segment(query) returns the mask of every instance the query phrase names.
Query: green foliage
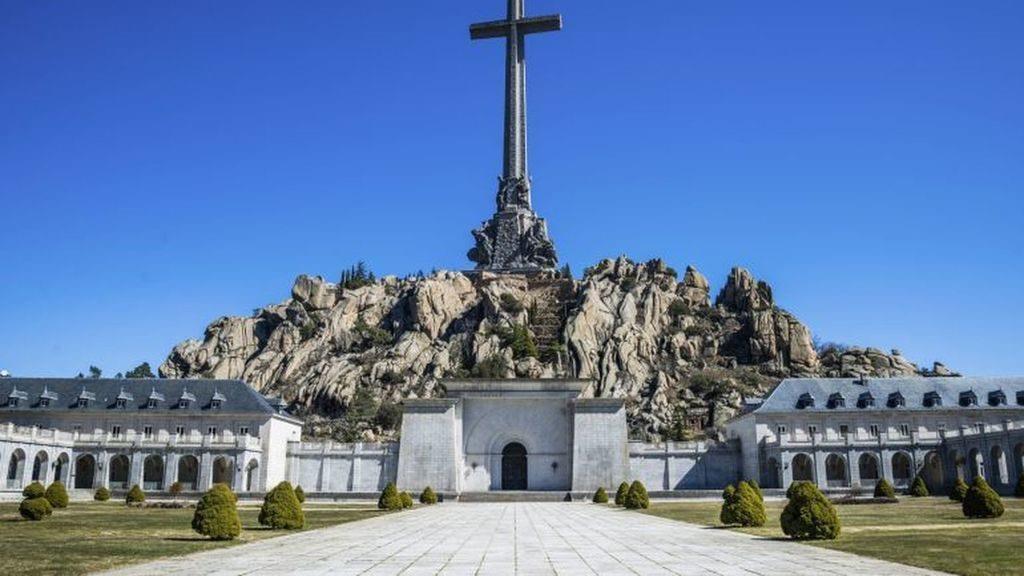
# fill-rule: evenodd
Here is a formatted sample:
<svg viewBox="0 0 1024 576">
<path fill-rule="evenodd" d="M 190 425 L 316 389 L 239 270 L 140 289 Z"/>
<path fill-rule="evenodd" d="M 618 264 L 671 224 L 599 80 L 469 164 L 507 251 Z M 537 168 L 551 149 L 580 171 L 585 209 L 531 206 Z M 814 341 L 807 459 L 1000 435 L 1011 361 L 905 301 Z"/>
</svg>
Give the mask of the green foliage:
<svg viewBox="0 0 1024 576">
<path fill-rule="evenodd" d="M 629 490 L 630 485 L 626 482 L 622 482 L 617 489 L 616 494 L 614 500 L 615 505 L 620 506 L 624 506 L 626 496 Z"/>
<path fill-rule="evenodd" d="M 144 362 L 125 373 L 124 378 L 156 378 L 148 362 Z"/>
<path fill-rule="evenodd" d="M 504 378 L 510 368 L 508 363 L 504 356 L 497 354 L 492 354 L 477 363 L 473 368 L 472 375 L 479 378 L 492 379 L 497 379 Z"/>
<path fill-rule="evenodd" d="M 342 271 L 339 283 L 343 290 L 354 290 L 371 284 L 376 281 L 375 275 L 363 261 L 358 262 L 347 270 Z"/>
<path fill-rule="evenodd" d="M 289 482 L 283 481 L 276 486 L 265 495 L 264 502 L 261 509 L 258 520 L 260 524 L 275 529 L 300 529 L 305 525 L 304 515 L 300 501 Z"/>
<path fill-rule="evenodd" d="M 50 503 L 45 497 L 40 496 L 38 497 L 26 498 L 21 503 L 19 507 L 19 514 L 25 519 L 33 521 L 39 521 L 52 514 L 53 509 Z"/>
<path fill-rule="evenodd" d="M 677 320 L 689 312 L 689 307 L 683 300 L 679 299 L 672 301 L 667 310 L 668 314 L 673 320 Z"/>
<path fill-rule="evenodd" d="M 603 487 L 599 487 L 596 491 L 593 497 L 593 503 L 602 504 L 608 504 L 609 498 L 607 493 Z"/>
<path fill-rule="evenodd" d="M 385 430 L 395 430 L 399 428 L 402 418 L 402 408 L 400 405 L 390 401 L 382 401 L 379 406 L 376 414 L 374 418 L 374 423 Z"/>
<path fill-rule="evenodd" d="M 570 266 L 567 262 L 566 264 L 564 264 L 559 273 L 559 276 L 563 279 L 573 279 L 573 274 Z"/>
<path fill-rule="evenodd" d="M 723 503 L 720 511 L 719 518 L 720 522 L 725 525 L 729 525 L 736 524 L 736 504 L 738 500 L 737 492 L 734 486 L 731 484 L 726 486 L 722 493 L 722 497 Z"/>
<path fill-rule="evenodd" d="M 54 481 L 46 490 L 44 496 L 46 498 L 53 508 L 67 508 L 69 501 L 68 493 L 63 483 L 59 481 Z"/>
<path fill-rule="evenodd" d="M 370 347 L 390 345 L 394 339 L 391 333 L 379 327 L 370 325 L 364 320 L 362 316 L 358 316 L 353 329 L 354 333 L 357 335 L 364 345 Z"/>
<path fill-rule="evenodd" d="M 316 334 L 318 326 L 316 322 L 312 320 L 309 320 L 302 325 L 299 330 L 300 332 L 300 338 L 303 340 L 307 340 L 311 338 Z"/>
<path fill-rule="evenodd" d="M 834 507 L 813 483 L 804 481 L 792 483 L 787 493 L 789 500 L 782 513 L 780 519 L 783 532 L 788 536 L 795 539 L 834 539 L 839 535 L 841 528 L 839 517 Z"/>
<path fill-rule="evenodd" d="M 111 496 L 110 492 L 106 487 L 101 487 L 96 490 L 94 496 L 94 500 L 102 502 L 108 501 Z"/>
<path fill-rule="evenodd" d="M 241 524 L 236 505 L 237 497 L 225 484 L 219 483 L 213 485 L 200 499 L 196 506 L 191 525 L 194 531 L 215 540 L 231 540 L 237 537 L 241 531 Z"/>
<path fill-rule="evenodd" d="M 625 292 L 629 292 L 634 289 L 637 283 L 637 280 L 636 276 L 626 276 L 620 281 L 619 286 L 621 290 Z"/>
<path fill-rule="evenodd" d="M 102 370 L 96 366 L 92 365 L 89 368 L 89 377 L 92 379 L 98 379 L 102 377 Z"/>
<path fill-rule="evenodd" d="M 1021 475 L 1015 487 L 1014 496 L 1020 498 L 1024 498 L 1024 475 Z"/>
<path fill-rule="evenodd" d="M 958 476 L 955 480 L 949 494 L 949 499 L 956 502 L 963 502 L 967 494 L 969 487 L 963 479 Z"/>
<path fill-rule="evenodd" d="M 402 491 L 399 495 L 400 502 L 403 509 L 408 508 L 412 508 L 414 504 L 413 500 L 411 496 L 407 491 Z"/>
<path fill-rule="evenodd" d="M 176 499 L 184 490 L 184 486 L 181 482 L 175 481 L 169 488 L 169 493 L 172 497 Z"/>
<path fill-rule="evenodd" d="M 987 483 L 981 476 L 976 476 L 962 503 L 962 510 L 965 517 L 972 518 L 996 518 L 1002 516 L 1005 510 L 1004 506 L 1000 497 Z"/>
<path fill-rule="evenodd" d="M 753 489 L 757 496 L 760 501 L 764 503 L 764 498 L 763 493 L 760 487 L 758 482 L 755 480 L 746 480 L 747 483 L 751 489 Z"/>
<path fill-rule="evenodd" d="M 305 494 L 303 488 L 298 484 L 294 489 L 295 496 L 299 503 L 301 504 L 305 502 Z"/>
<path fill-rule="evenodd" d="M 426 486 L 419 496 L 420 503 L 427 505 L 432 505 L 437 503 L 438 499 L 436 494 L 430 486 Z"/>
<path fill-rule="evenodd" d="M 734 489 L 730 484 L 723 492 L 723 504 L 720 514 L 720 519 L 723 524 L 736 524 L 747 527 L 759 527 L 764 525 L 766 521 L 766 511 L 759 491 L 750 486 L 747 482 L 741 481 Z"/>
<path fill-rule="evenodd" d="M 22 495 L 26 498 L 31 499 L 44 497 L 46 489 L 40 482 L 34 481 L 23 488 Z"/>
<path fill-rule="evenodd" d="M 125 500 L 126 504 L 140 504 L 144 502 L 146 498 L 145 494 L 138 484 L 134 484 L 127 494 Z"/>
<path fill-rule="evenodd" d="M 394 511 L 402 509 L 402 505 L 401 498 L 394 483 L 388 483 L 383 490 L 378 500 L 377 507 L 382 510 Z"/>
<path fill-rule="evenodd" d="M 924 497 L 929 496 L 929 491 L 926 484 L 921 476 L 917 475 L 913 481 L 908 492 L 911 497 Z"/>
<path fill-rule="evenodd" d="M 643 483 L 636 479 L 630 486 L 628 491 L 624 500 L 624 506 L 628 509 L 648 509 L 650 503 L 648 493 Z"/>
<path fill-rule="evenodd" d="M 498 336 L 502 347 L 511 347 L 513 354 L 513 358 L 517 360 L 529 357 L 537 358 L 539 354 L 535 339 L 527 327 L 522 325 L 513 325 L 511 328 L 497 327 L 491 332 Z"/>
<path fill-rule="evenodd" d="M 894 487 L 885 478 L 880 478 L 876 483 L 874 490 L 874 497 L 879 498 L 895 498 L 896 496 Z"/>
<path fill-rule="evenodd" d="M 511 293 L 503 293 L 500 297 L 500 305 L 503 310 L 512 315 L 518 315 L 525 309 L 524 305 Z"/>
</svg>

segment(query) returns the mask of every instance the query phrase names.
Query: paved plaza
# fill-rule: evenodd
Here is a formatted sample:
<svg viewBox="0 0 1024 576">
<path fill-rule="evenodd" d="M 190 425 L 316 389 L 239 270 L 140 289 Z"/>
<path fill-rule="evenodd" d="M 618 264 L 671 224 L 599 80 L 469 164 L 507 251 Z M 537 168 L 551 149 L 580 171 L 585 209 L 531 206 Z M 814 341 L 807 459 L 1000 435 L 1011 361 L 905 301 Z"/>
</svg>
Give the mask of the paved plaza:
<svg viewBox="0 0 1024 576">
<path fill-rule="evenodd" d="M 687 524 L 609 507 L 579 503 L 482 503 L 439 505 L 203 553 L 128 567 L 110 574 L 149 576 L 153 574 L 281 575 L 286 574 L 326 575 L 527 574 L 754 575 L 920 575 L 937 573 L 786 541 L 768 540 L 730 531 Z"/>
</svg>

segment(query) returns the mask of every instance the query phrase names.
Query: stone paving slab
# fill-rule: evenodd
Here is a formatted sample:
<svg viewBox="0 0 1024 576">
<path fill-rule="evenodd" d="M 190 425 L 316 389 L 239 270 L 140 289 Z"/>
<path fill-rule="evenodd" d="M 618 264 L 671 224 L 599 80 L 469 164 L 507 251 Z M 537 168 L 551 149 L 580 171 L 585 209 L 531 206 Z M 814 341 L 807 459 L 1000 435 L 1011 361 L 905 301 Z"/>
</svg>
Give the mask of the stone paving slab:
<svg viewBox="0 0 1024 576">
<path fill-rule="evenodd" d="M 603 506 L 581 503 L 465 503 L 438 505 L 212 551 L 137 565 L 106 573 L 119 576 L 182 575 L 388 575 L 489 575 L 598 574 L 762 576 L 791 575 L 914 576 L 940 573 L 786 541 L 769 540 L 726 530 L 717 530 Z"/>
</svg>

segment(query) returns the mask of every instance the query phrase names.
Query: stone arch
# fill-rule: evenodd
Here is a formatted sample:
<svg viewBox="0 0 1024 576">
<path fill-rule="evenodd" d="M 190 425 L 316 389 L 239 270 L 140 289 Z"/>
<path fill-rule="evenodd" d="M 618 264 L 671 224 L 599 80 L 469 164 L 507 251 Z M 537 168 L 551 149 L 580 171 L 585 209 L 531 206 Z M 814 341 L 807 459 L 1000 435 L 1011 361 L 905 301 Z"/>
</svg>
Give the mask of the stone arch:
<svg viewBox="0 0 1024 576">
<path fill-rule="evenodd" d="M 991 484 L 1009 484 L 1005 454 L 1001 446 L 997 444 L 992 446 L 990 450 L 990 458 Z"/>
<path fill-rule="evenodd" d="M 847 471 L 846 459 L 842 456 L 833 452 L 827 456 L 825 461 L 826 473 L 826 482 L 828 487 L 846 487 L 849 485 Z"/>
<path fill-rule="evenodd" d="M 920 472 L 922 477 L 930 491 L 936 491 L 945 485 L 945 474 L 941 456 L 938 451 L 933 450 L 926 453 L 924 457 L 924 463 Z"/>
<path fill-rule="evenodd" d="M 94 487 L 96 466 L 96 459 L 90 454 L 84 454 L 77 457 L 75 461 L 75 478 L 74 487 L 77 489 L 91 489 Z"/>
<path fill-rule="evenodd" d="M 781 468 L 778 459 L 771 457 L 767 461 L 767 466 L 762 482 L 764 488 L 780 488 L 782 484 L 781 477 Z"/>
<path fill-rule="evenodd" d="M 898 486 L 909 485 L 913 474 L 913 466 L 910 456 L 904 452 L 896 452 L 892 457 L 892 467 L 893 483 Z"/>
<path fill-rule="evenodd" d="M 48 474 L 49 456 L 46 451 L 40 450 L 36 455 L 34 459 L 31 477 L 32 482 L 37 481 L 47 485 L 48 481 Z"/>
<path fill-rule="evenodd" d="M 178 460 L 177 475 L 177 482 L 181 483 L 184 490 L 189 491 L 194 491 L 198 489 L 199 466 L 198 459 L 192 455 L 184 455 Z"/>
<path fill-rule="evenodd" d="M 983 455 L 978 448 L 974 448 L 969 451 L 968 461 L 969 471 L 971 480 L 976 477 L 980 477 L 985 478 L 985 468 Z"/>
<path fill-rule="evenodd" d="M 229 487 L 233 488 L 233 483 L 234 477 L 232 460 L 225 456 L 219 456 L 213 460 L 212 469 L 212 484 L 221 483 L 225 484 Z"/>
<path fill-rule="evenodd" d="M 159 455 L 152 454 L 146 457 L 143 466 L 143 486 L 144 490 L 162 490 L 164 477 L 164 459 Z"/>
<path fill-rule="evenodd" d="M 109 463 L 108 479 L 111 489 L 126 489 L 129 487 L 130 465 L 130 460 L 126 455 L 120 454 L 112 457 Z"/>
<path fill-rule="evenodd" d="M 25 460 L 26 458 L 25 453 L 22 449 L 18 448 L 12 452 L 9 461 L 7 476 L 7 488 L 22 488 L 24 473 Z"/>
<path fill-rule="evenodd" d="M 874 454 L 868 453 L 862 453 L 858 460 L 859 476 L 862 483 L 870 481 L 873 486 L 881 477 L 880 473 L 879 460 Z"/>
<path fill-rule="evenodd" d="M 805 481 L 814 482 L 814 466 L 813 461 L 810 456 L 804 453 L 798 453 L 793 458 L 791 462 L 792 474 L 793 481 Z"/>
<path fill-rule="evenodd" d="M 528 490 L 528 455 L 526 447 L 518 442 L 510 442 L 502 448 L 501 485 L 501 490 Z"/>
<path fill-rule="evenodd" d="M 958 451 L 954 449 L 949 452 L 949 462 L 952 467 L 953 479 L 959 478 L 961 479 L 965 479 L 965 460 L 962 454 Z"/>
<path fill-rule="evenodd" d="M 255 458 L 250 460 L 250 461 L 246 468 L 246 477 L 245 490 L 249 492 L 257 491 L 259 483 L 259 464 Z"/>
<path fill-rule="evenodd" d="M 54 477 L 54 481 L 59 481 L 68 486 L 68 479 L 67 477 L 70 471 L 69 463 L 70 459 L 67 453 L 63 452 L 58 457 L 55 463 Z"/>
</svg>

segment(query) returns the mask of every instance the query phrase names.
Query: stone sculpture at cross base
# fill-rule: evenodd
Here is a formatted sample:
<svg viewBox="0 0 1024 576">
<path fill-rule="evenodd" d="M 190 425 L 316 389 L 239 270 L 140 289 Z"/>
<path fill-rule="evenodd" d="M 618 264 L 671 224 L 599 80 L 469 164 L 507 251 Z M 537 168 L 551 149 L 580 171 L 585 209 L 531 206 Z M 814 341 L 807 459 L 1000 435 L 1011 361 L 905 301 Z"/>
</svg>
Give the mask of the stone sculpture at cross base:
<svg viewBox="0 0 1024 576">
<path fill-rule="evenodd" d="M 497 211 L 494 216 L 472 232 L 476 242 L 475 246 L 468 252 L 468 258 L 477 264 L 478 268 L 494 270 L 553 269 L 557 266 L 557 257 L 554 245 L 548 235 L 546 222 L 529 207 L 529 182 L 523 178 L 499 179 L 499 188 L 497 196 Z"/>
</svg>

